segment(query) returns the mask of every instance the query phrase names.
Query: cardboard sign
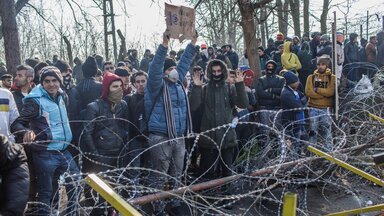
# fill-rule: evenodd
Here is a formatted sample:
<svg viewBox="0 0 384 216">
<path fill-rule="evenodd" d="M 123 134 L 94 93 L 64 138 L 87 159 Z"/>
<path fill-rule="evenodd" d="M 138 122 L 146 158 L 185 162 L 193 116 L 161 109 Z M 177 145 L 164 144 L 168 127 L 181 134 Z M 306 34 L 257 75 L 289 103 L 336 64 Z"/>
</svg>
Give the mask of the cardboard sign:
<svg viewBox="0 0 384 216">
<path fill-rule="evenodd" d="M 187 7 L 183 6 L 177 6 L 165 3 L 165 15 L 166 19 L 167 27 L 171 34 L 170 38 L 178 39 L 181 41 L 184 39 L 192 39 L 195 34 L 195 10 L 192 8 Z"/>
</svg>

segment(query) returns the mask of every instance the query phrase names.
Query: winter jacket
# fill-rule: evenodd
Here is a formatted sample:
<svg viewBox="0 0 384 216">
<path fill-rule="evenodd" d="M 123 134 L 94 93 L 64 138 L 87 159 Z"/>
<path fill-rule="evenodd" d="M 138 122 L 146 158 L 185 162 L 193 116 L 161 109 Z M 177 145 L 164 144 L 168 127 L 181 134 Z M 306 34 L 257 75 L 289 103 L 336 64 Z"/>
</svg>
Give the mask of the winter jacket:
<svg viewBox="0 0 384 216">
<path fill-rule="evenodd" d="M 11 215 L 20 216 L 24 215 L 24 210 L 26 206 L 28 200 L 29 184 L 29 172 L 27 162 L 27 158 L 22 145 L 9 142 L 6 136 L 0 135 L 0 215 Z"/>
<path fill-rule="evenodd" d="M 140 68 L 139 66 L 140 70 L 141 70 L 145 72 L 148 72 L 149 65 L 152 60 L 152 59 L 148 57 L 144 57 L 141 61 L 140 64 Z"/>
<path fill-rule="evenodd" d="M 128 108 L 127 116 L 128 120 L 132 123 L 129 124 L 129 134 L 130 138 L 132 138 L 140 134 L 140 130 L 139 132 L 140 127 L 139 123 L 140 119 L 144 118 L 144 111 L 142 108 L 144 107 L 143 103 L 144 97 L 144 95 L 136 93 L 133 93 L 135 94 L 124 96 L 124 100 L 127 104 L 127 110 Z"/>
<path fill-rule="evenodd" d="M 359 49 L 358 44 L 350 41 L 345 45 L 344 50 L 345 59 L 344 64 L 352 63 L 354 62 L 358 62 L 359 60 Z"/>
<path fill-rule="evenodd" d="M 81 145 L 83 150 L 81 151 L 102 155 L 118 156 L 123 147 L 128 139 L 128 123 L 126 122 L 127 116 L 127 106 L 126 102 L 122 100 L 116 107 L 115 113 L 112 113 L 110 103 L 102 99 L 98 99 L 87 106 L 84 127 L 84 131 Z"/>
<path fill-rule="evenodd" d="M 22 137 L 29 128 L 36 134 L 35 142 L 31 145 L 31 149 L 35 151 L 52 150 L 65 150 L 70 142 L 73 140 L 66 108 L 62 95 L 62 90 L 60 89 L 57 96 L 54 100 L 39 83 L 24 99 L 24 104 L 19 116 L 11 126 L 12 132 L 19 133 Z"/>
<path fill-rule="evenodd" d="M 277 65 L 276 67 L 276 71 L 279 72 L 283 69 L 281 59 L 282 53 L 279 53 L 281 52 L 277 50 L 277 51 L 272 52 L 272 57 L 271 59 L 275 61 Z"/>
<path fill-rule="evenodd" d="M 242 108 L 246 108 L 249 102 L 248 99 L 243 82 L 239 82 L 231 85 L 224 83 L 229 74 L 225 73 L 225 78 L 218 83 L 214 83 L 213 81 L 208 82 L 205 86 L 193 86 L 190 96 L 191 111 L 197 110 L 202 103 L 203 108 L 202 119 L 200 128 L 203 133 L 208 130 L 231 123 L 234 117 L 233 111 L 235 106 Z M 233 147 L 237 145 L 235 129 L 227 126 L 208 133 L 207 135 L 217 143 L 214 143 L 205 137 L 204 136 L 200 137 L 201 141 L 199 143 L 200 147 L 209 149 L 228 148 Z M 211 71 L 207 69 L 207 77 L 210 77 Z"/>
<path fill-rule="evenodd" d="M 297 124 L 302 124 L 305 122 L 299 122 L 300 120 L 304 120 L 304 111 L 302 110 L 291 110 L 292 109 L 297 109 L 306 107 L 307 101 L 307 100 L 304 94 L 300 91 L 296 91 L 297 95 L 297 97 L 295 94 L 293 89 L 288 86 L 284 86 L 281 93 L 281 107 L 284 111 L 282 112 L 282 122 L 283 126 L 287 126 L 291 124 L 290 128 L 292 125 L 292 123 Z M 285 111 L 286 110 L 290 110 L 290 111 Z"/>
<path fill-rule="evenodd" d="M 19 113 L 15 102 L 12 94 L 9 90 L 1 88 L 0 89 L 0 134 L 5 136 L 13 141 L 14 141 L 14 137 L 13 136 L 10 132 L 10 125 L 16 120 L 19 115 Z"/>
<path fill-rule="evenodd" d="M 94 79 L 94 77 L 90 77 L 92 78 L 86 78 L 79 83 L 76 87 L 76 88 L 78 95 L 78 99 L 79 103 L 78 106 L 78 113 L 79 113 L 86 108 L 88 104 L 94 101 L 101 96 L 102 92 L 102 84 Z M 82 119 L 85 117 L 80 115 L 78 119 Z"/>
<path fill-rule="evenodd" d="M 312 66 L 312 61 L 311 63 L 312 56 L 308 42 L 304 42 L 302 45 L 301 49 L 297 55 L 302 65 L 302 69 L 298 70 L 300 82 L 304 87 L 305 88 L 306 81 L 308 76 L 313 73 Z"/>
<path fill-rule="evenodd" d="M 159 45 L 153 60 L 149 68 L 148 79 L 144 96 L 144 101 L 146 116 L 149 116 L 148 127 L 149 132 L 159 133 L 167 135 L 168 131 L 166 123 L 166 119 L 164 107 L 164 96 L 162 92 L 163 91 L 164 63 L 168 49 L 162 45 Z M 178 136 L 182 136 L 186 132 L 187 124 L 187 104 L 186 97 L 182 83 L 187 73 L 189 67 L 192 61 L 192 59 L 196 51 L 195 47 L 191 44 L 189 44 L 183 53 L 179 63 L 176 69 L 179 75 L 179 82 L 175 83 L 164 81 L 168 86 L 169 93 L 171 98 L 171 102 L 173 114 L 175 120 L 176 132 Z M 151 114 L 150 109 L 155 104 Z M 160 95 L 156 101 L 155 100 L 158 95 Z"/>
<path fill-rule="evenodd" d="M 308 77 L 306 85 L 305 92 L 309 100 L 309 107 L 322 108 L 334 107 L 335 84 L 336 80 L 336 76 L 332 74 L 331 70 L 327 68 L 325 73 L 320 74 L 316 69 L 313 74 Z"/>
<path fill-rule="evenodd" d="M 284 78 L 280 76 L 274 74 L 272 75 L 266 74 L 268 75 L 265 75 L 260 78 L 258 83 L 256 92 L 258 97 L 258 102 L 261 108 L 270 110 L 271 109 L 279 109 L 280 107 L 280 97 L 281 91 L 284 86 L 285 82 Z"/>
<path fill-rule="evenodd" d="M 368 43 L 365 48 L 367 62 L 369 62 L 375 64 L 376 64 L 377 49 L 375 45 L 371 43 Z"/>
<path fill-rule="evenodd" d="M 230 61 L 232 66 L 232 69 L 236 70 L 238 68 L 239 64 L 239 58 L 237 53 L 231 50 L 230 51 L 226 53 L 226 55 Z"/>
<path fill-rule="evenodd" d="M 296 54 L 291 52 L 290 49 L 291 43 L 292 42 L 288 41 L 284 43 L 284 49 L 283 53 L 281 57 L 281 62 L 284 69 L 296 71 L 302 68 L 301 62 L 299 60 Z"/>
<path fill-rule="evenodd" d="M 23 100 L 25 96 L 22 94 L 21 90 L 17 88 L 18 89 L 12 89 L 12 93 L 19 112 L 21 111 L 23 104 Z"/>
</svg>

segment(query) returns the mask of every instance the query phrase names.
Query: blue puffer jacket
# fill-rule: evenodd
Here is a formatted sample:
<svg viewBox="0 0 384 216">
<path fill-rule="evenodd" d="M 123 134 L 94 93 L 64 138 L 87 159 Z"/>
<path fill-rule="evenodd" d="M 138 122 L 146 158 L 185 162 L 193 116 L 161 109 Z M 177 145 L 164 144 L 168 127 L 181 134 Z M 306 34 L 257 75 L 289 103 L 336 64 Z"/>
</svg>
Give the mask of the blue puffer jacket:
<svg viewBox="0 0 384 216">
<path fill-rule="evenodd" d="M 36 135 L 35 143 L 31 146 L 35 151 L 48 150 L 65 150 L 70 142 L 72 141 L 72 136 L 64 100 L 60 93 L 54 101 L 52 97 L 43 88 L 39 83 L 23 100 L 24 100 L 23 108 L 19 116 L 11 126 L 12 132 L 20 132 L 22 136 L 27 131 L 31 129 Z"/>
<path fill-rule="evenodd" d="M 148 131 L 152 132 L 168 135 L 164 106 L 162 91 L 163 91 L 164 63 L 166 58 L 167 50 L 163 45 L 159 45 L 153 60 L 149 67 L 148 74 L 148 81 L 145 90 L 144 101 L 146 116 L 150 116 L 148 123 Z M 172 108 L 174 116 L 177 135 L 182 136 L 186 132 L 187 114 L 187 109 L 186 96 L 183 87 L 180 83 L 175 83 L 167 82 L 172 105 Z M 185 50 L 176 69 L 179 74 L 179 80 L 183 82 L 196 50 L 192 44 L 189 44 Z M 155 100 L 160 93 L 160 95 L 156 102 Z M 152 113 L 149 111 L 153 107 Z"/>
</svg>

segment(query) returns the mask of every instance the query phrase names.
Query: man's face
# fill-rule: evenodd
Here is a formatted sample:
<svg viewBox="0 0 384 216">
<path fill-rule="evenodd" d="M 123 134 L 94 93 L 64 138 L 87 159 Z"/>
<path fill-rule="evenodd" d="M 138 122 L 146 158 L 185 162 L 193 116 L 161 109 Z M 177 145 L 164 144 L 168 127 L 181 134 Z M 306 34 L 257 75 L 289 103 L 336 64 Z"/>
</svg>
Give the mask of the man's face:
<svg viewBox="0 0 384 216">
<path fill-rule="evenodd" d="M 221 66 L 217 65 L 216 66 L 212 66 L 212 74 L 216 76 L 220 76 L 222 73 L 222 71 Z"/>
<path fill-rule="evenodd" d="M 114 72 L 115 69 L 114 65 L 110 64 L 106 64 L 105 66 L 104 64 L 104 73 L 107 72 L 115 73 Z"/>
<path fill-rule="evenodd" d="M 134 84 L 134 86 L 139 94 L 144 94 L 144 90 L 147 83 L 147 78 L 143 75 L 141 76 L 136 76 Z"/>
<path fill-rule="evenodd" d="M 59 89 L 60 89 L 60 84 L 59 80 L 55 79 L 57 78 L 53 76 L 46 76 L 42 83 L 43 88 L 48 92 L 48 94 L 52 96 L 52 97 L 56 97 L 57 94 Z"/>
<path fill-rule="evenodd" d="M 170 73 L 173 69 L 176 69 L 176 66 L 173 66 L 169 68 L 164 72 L 165 75 L 169 75 Z"/>
<path fill-rule="evenodd" d="M 324 63 L 320 62 L 322 63 L 317 63 L 317 68 L 319 73 L 324 73 L 325 72 L 327 68 L 327 64 L 325 63 Z"/>
<path fill-rule="evenodd" d="M 264 53 L 265 52 L 260 49 L 258 49 L 258 55 L 261 56 L 264 54 Z"/>
<path fill-rule="evenodd" d="M 113 92 L 117 91 L 121 89 L 123 89 L 123 83 L 119 80 L 115 80 L 117 81 L 112 82 L 110 86 L 109 87 L 109 92 Z M 121 91 L 121 96 L 123 96 L 123 91 Z"/>
<path fill-rule="evenodd" d="M 299 43 L 299 40 L 295 37 L 293 40 L 293 44 L 296 45 L 300 44 Z"/>
<path fill-rule="evenodd" d="M 229 47 L 231 46 L 226 46 L 225 49 L 226 52 L 229 52 L 231 48 Z"/>
<path fill-rule="evenodd" d="M 298 88 L 300 84 L 300 83 L 298 80 L 297 82 L 290 84 L 290 87 L 295 90 L 298 89 Z"/>
<path fill-rule="evenodd" d="M 11 78 L 6 78 L 2 81 L 3 87 L 7 88 L 11 88 L 12 84 L 12 80 L 14 79 Z"/>
<path fill-rule="evenodd" d="M 371 39 L 370 42 L 370 43 L 375 44 L 377 44 L 377 38 L 375 37 Z"/>
<path fill-rule="evenodd" d="M 27 85 L 32 79 L 32 77 L 27 77 L 26 74 L 27 73 L 26 70 L 21 70 L 16 72 L 15 81 L 15 85 L 18 87 L 22 87 Z"/>
<path fill-rule="evenodd" d="M 62 76 L 64 77 L 71 73 L 71 71 L 67 69 L 68 70 L 65 70 L 62 72 L 61 73 Z"/>
<path fill-rule="evenodd" d="M 123 83 L 123 89 L 125 90 L 129 88 L 129 76 L 118 76 L 122 79 Z"/>
</svg>

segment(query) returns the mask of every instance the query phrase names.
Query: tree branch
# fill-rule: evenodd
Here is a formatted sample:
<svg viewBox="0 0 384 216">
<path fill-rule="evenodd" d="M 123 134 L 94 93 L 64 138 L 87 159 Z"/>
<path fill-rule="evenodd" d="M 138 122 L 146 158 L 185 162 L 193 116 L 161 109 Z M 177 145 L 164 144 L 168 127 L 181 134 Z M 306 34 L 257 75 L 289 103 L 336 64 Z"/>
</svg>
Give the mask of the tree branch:
<svg viewBox="0 0 384 216">
<path fill-rule="evenodd" d="M 23 7 L 27 4 L 29 0 L 18 0 L 15 4 L 16 15 L 20 12 Z M 0 39 L 2 39 L 3 35 L 1 31 L 0 32 Z M 0 26 L 0 30 L 2 27 L 2 23 Z"/>
<path fill-rule="evenodd" d="M 260 1 L 259 1 L 255 3 L 252 4 L 252 7 L 254 10 L 257 9 L 264 7 L 265 5 L 273 1 L 274 0 L 262 0 Z"/>
</svg>

